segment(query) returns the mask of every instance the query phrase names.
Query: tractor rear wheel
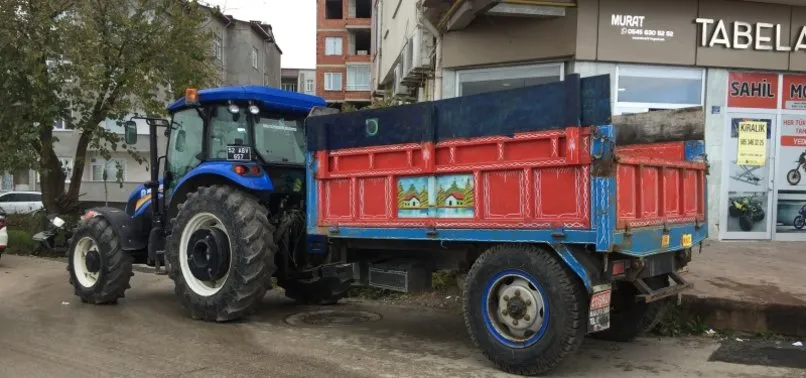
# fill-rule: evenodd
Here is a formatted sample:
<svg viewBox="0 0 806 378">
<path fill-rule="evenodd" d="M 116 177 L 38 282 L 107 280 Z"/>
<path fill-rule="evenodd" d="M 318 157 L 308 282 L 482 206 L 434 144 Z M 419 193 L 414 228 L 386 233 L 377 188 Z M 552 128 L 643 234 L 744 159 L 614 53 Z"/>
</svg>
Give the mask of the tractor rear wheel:
<svg viewBox="0 0 806 378">
<path fill-rule="evenodd" d="M 274 257 L 276 246 L 273 240 L 274 227 L 268 222 L 268 211 L 251 196 L 232 187 L 218 185 L 200 188 L 195 192 L 189 193 L 185 202 L 179 205 L 179 211 L 174 221 L 166 252 L 170 277 L 175 283 L 175 292 L 183 305 L 194 319 L 223 322 L 237 319 L 249 315 L 271 286 L 271 279 L 275 270 Z"/>
<path fill-rule="evenodd" d="M 118 299 L 123 297 L 126 290 L 130 288 L 130 279 L 133 275 L 132 267 L 133 257 L 121 248 L 118 237 L 107 220 L 101 217 L 95 217 L 78 228 L 72 237 L 72 242 L 68 250 L 68 263 L 67 267 L 70 277 L 69 281 L 75 290 L 75 294 L 80 297 L 83 302 L 94 304 L 103 304 L 116 303 Z"/>
</svg>

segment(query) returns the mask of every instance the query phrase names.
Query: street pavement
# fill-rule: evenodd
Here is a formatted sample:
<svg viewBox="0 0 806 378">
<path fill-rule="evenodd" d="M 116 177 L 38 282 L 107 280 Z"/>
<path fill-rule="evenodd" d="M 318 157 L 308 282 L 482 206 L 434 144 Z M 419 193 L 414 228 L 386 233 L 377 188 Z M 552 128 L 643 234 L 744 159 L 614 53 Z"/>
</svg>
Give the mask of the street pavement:
<svg viewBox="0 0 806 378">
<path fill-rule="evenodd" d="M 126 298 L 117 305 L 95 306 L 83 304 L 73 295 L 63 261 L 6 255 L 0 259 L 0 377 L 374 377 L 500 377 L 507 376 L 491 366 L 471 344 L 459 315 L 452 312 L 368 302 L 326 307 L 300 307 L 276 294 L 268 294 L 257 314 L 243 321 L 224 324 L 212 324 L 189 319 L 173 296 L 173 286 L 168 277 L 136 272 Z M 720 345 L 719 341 L 707 338 L 642 338 L 632 343 L 618 344 L 587 339 L 580 351 L 555 376 L 595 377 L 806 377 L 806 371 L 758 364 L 744 365 L 708 361 Z M 315 314 L 306 318 L 300 312 L 332 311 L 331 315 Z"/>
</svg>

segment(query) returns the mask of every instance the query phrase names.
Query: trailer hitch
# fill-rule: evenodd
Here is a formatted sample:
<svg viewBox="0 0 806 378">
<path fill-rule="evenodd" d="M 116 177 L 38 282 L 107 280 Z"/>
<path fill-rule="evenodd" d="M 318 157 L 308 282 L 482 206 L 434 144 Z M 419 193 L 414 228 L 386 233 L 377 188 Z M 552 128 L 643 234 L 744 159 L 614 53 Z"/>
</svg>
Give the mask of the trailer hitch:
<svg viewBox="0 0 806 378">
<path fill-rule="evenodd" d="M 684 279 L 676 272 L 669 273 L 669 276 L 675 283 L 674 285 L 668 286 L 661 289 L 653 289 L 645 282 L 643 278 L 637 279 L 634 283 L 635 285 L 642 294 L 636 295 L 636 300 L 646 303 L 654 302 L 666 298 L 677 295 L 678 296 L 684 291 L 692 286 L 691 284 Z"/>
</svg>

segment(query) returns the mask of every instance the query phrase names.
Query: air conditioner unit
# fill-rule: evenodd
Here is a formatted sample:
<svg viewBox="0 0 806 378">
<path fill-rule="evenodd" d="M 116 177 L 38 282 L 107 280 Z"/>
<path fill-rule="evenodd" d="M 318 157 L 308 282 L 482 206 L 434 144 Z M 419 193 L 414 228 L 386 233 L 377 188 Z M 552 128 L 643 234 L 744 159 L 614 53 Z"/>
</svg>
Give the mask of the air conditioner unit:
<svg viewBox="0 0 806 378">
<path fill-rule="evenodd" d="M 402 64 L 402 77 L 408 76 L 410 72 L 413 67 L 413 38 L 409 38 L 406 44 L 403 49 L 401 62 Z"/>
<path fill-rule="evenodd" d="M 402 68 L 400 64 L 395 67 L 394 71 L 393 92 L 393 96 L 409 96 L 409 88 L 402 84 L 403 77 L 402 72 Z"/>
<path fill-rule="evenodd" d="M 433 37 L 421 27 L 417 27 L 411 40 L 413 42 L 412 51 L 412 69 L 430 68 L 431 64 L 430 59 L 431 52 L 434 48 L 434 44 Z"/>
</svg>

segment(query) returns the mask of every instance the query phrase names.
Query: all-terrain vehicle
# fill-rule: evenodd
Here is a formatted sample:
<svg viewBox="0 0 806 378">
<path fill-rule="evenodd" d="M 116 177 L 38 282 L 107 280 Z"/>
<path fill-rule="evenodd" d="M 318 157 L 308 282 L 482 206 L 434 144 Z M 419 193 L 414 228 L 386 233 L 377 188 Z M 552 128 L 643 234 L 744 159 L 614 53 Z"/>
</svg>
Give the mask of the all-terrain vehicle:
<svg viewBox="0 0 806 378">
<path fill-rule="evenodd" d="M 765 217 L 765 213 L 762 202 L 755 198 L 755 196 L 741 196 L 730 198 L 729 213 L 729 217 L 738 218 L 740 227 L 744 231 L 750 231 L 755 223 L 762 221 Z"/>
<path fill-rule="evenodd" d="M 232 320 L 250 313 L 276 279 L 288 297 L 308 303 L 333 304 L 354 284 L 407 292 L 431 290 L 433 271 L 449 269 L 465 273 L 463 303 L 465 323 L 473 342 L 503 371 L 530 375 L 550 372 L 578 348 L 586 334 L 626 342 L 659 322 L 663 304 L 690 286 L 681 275 L 692 258 L 692 248 L 706 239 L 706 164 L 704 160 L 704 113 L 701 108 L 612 117 L 608 76 L 585 78 L 568 74 L 563 81 L 460 98 L 335 114 L 326 108 L 324 99 L 263 87 L 244 87 L 191 90 L 169 107 L 171 122 L 149 117 L 152 180 L 133 193 L 125 210 L 102 208 L 89 211 L 71 241 L 68 270 L 77 294 L 88 303 L 116 302 L 128 288 L 134 262 L 167 268 L 178 296 L 193 318 L 214 321 Z M 668 133 L 670 118 L 686 116 L 687 133 Z M 157 127 L 166 128 L 167 154 L 164 159 L 157 154 Z M 125 129 L 128 144 L 136 140 L 136 125 L 129 121 Z M 657 143 L 664 143 L 664 156 L 657 156 Z"/>
</svg>

